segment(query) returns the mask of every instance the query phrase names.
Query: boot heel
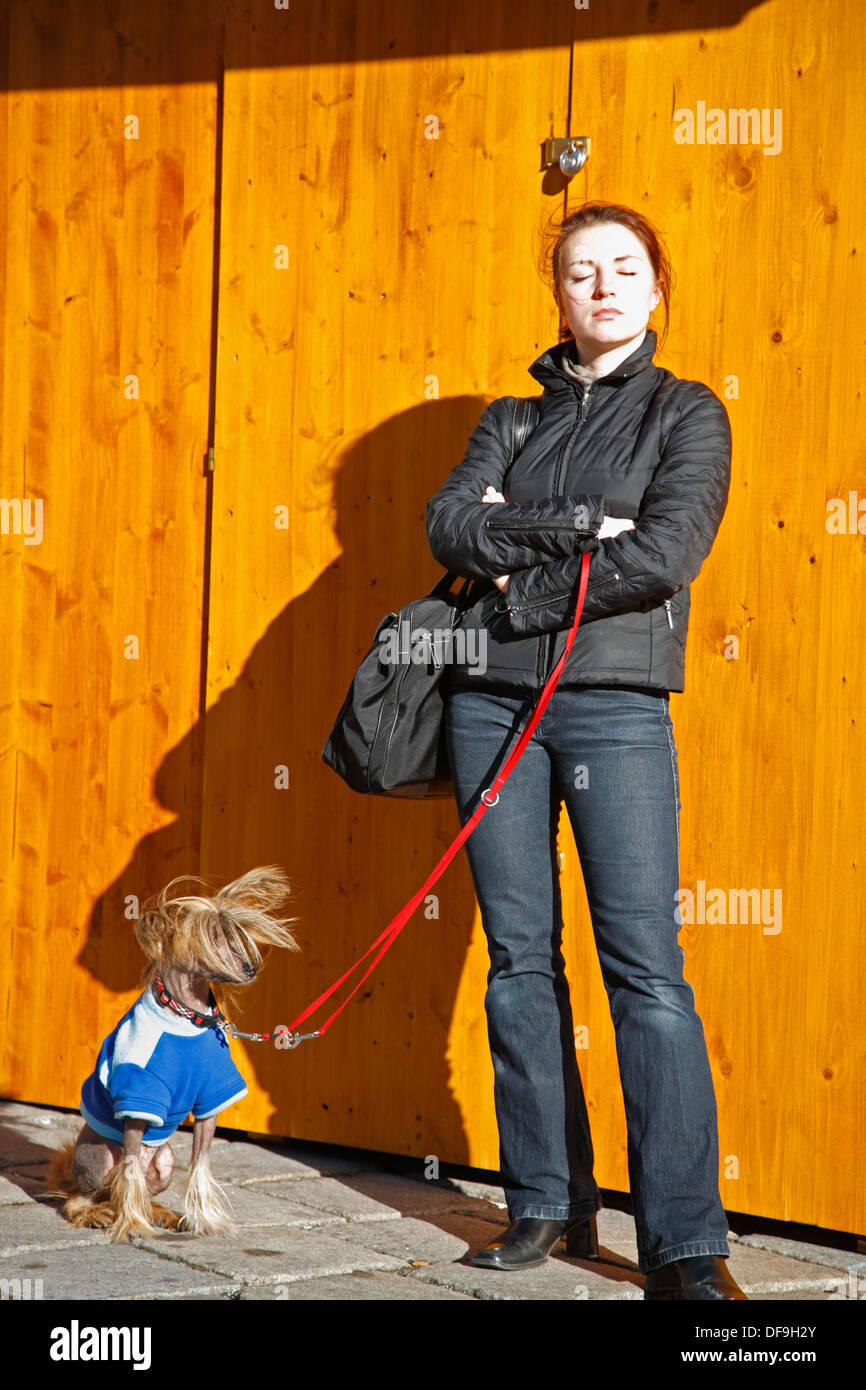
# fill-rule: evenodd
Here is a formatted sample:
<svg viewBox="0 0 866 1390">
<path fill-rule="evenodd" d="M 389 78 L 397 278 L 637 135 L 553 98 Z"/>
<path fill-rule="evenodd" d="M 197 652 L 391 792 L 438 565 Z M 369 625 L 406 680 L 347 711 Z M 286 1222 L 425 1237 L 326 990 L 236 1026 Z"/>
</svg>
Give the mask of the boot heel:
<svg viewBox="0 0 866 1390">
<path fill-rule="evenodd" d="M 594 1212 L 589 1217 L 578 1220 L 567 1229 L 565 1237 L 566 1245 L 566 1254 L 577 1258 L 592 1259 L 598 1259 L 599 1255 L 596 1216 Z"/>
</svg>

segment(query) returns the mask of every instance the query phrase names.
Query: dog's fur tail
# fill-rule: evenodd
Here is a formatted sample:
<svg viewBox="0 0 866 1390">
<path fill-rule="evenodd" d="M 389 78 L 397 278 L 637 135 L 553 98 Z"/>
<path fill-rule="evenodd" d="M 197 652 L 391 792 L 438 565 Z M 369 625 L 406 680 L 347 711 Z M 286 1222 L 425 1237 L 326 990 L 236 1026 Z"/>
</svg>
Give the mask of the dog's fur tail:
<svg viewBox="0 0 866 1390">
<path fill-rule="evenodd" d="M 70 1141 L 51 1155 L 45 1195 L 49 1197 L 65 1197 L 62 1214 L 73 1226 L 106 1229 L 112 1226 L 117 1215 L 110 1199 L 111 1193 L 108 1185 L 90 1194 L 81 1193 L 74 1174 L 73 1161 L 76 1146 L 74 1141 Z"/>
<path fill-rule="evenodd" d="M 140 1163 L 133 1159 L 122 1160 L 111 1173 L 108 1182 L 101 1188 L 91 1193 L 81 1193 L 72 1167 L 76 1141 L 70 1141 L 51 1156 L 45 1195 L 49 1197 L 66 1197 L 60 1212 L 73 1226 L 107 1230 L 113 1243 L 126 1242 L 132 1234 L 154 1234 L 154 1226 L 175 1230 L 180 1219 L 178 1214 L 152 1201 Z"/>
<path fill-rule="evenodd" d="M 60 1149 L 53 1152 L 50 1158 L 48 1176 L 46 1182 L 46 1196 L 57 1197 L 78 1192 L 78 1188 L 73 1175 L 73 1157 L 77 1141 L 70 1140 Z"/>
</svg>

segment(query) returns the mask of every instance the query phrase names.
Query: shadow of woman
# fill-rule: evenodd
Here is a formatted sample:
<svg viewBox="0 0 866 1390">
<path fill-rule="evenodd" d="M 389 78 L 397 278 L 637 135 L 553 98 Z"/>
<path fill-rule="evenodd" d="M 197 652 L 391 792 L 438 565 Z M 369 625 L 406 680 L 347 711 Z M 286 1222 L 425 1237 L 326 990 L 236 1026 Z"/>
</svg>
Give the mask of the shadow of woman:
<svg viewBox="0 0 866 1390">
<path fill-rule="evenodd" d="M 227 531 L 214 547 L 209 624 L 209 689 L 222 682 L 221 694 L 163 759 L 153 780 L 154 799 L 175 818 L 141 839 L 132 858 L 95 903 L 79 962 L 112 991 L 132 990 L 143 965 L 131 924 L 139 902 L 178 874 L 201 873 L 213 889 L 257 864 L 282 864 L 296 890 L 287 911 L 297 916 L 298 955 L 276 953 L 258 981 L 245 992 L 235 1019 L 242 1030 L 266 1032 L 293 1019 L 360 956 L 422 884 L 461 828 L 454 800 L 412 801 L 357 795 L 324 764 L 320 754 L 358 663 L 384 614 L 429 591 L 443 573 L 426 546 L 425 505 L 457 462 L 487 402 L 475 397 L 458 397 L 408 409 L 346 445 L 343 439 L 295 489 L 288 536 L 300 538 L 278 570 L 287 587 L 296 548 L 331 550 L 330 515 L 343 551 L 267 625 L 236 672 L 232 638 L 254 614 L 259 593 L 247 594 L 241 611 L 216 611 L 249 581 L 236 557 L 258 543 L 247 528 L 273 525 L 273 507 L 286 499 L 285 479 L 252 478 Z M 363 985 L 331 1031 L 290 1051 L 265 1043 L 233 1043 L 240 1068 L 255 1094 L 225 1114 L 225 1123 L 265 1133 L 468 1164 L 471 1155 L 460 1104 L 451 1087 L 450 1030 L 477 906 L 468 865 L 461 852 L 410 920 L 390 953 Z M 321 1025 L 360 977 L 371 958 L 299 1029 L 303 1033 Z M 486 1039 L 482 989 L 469 1009 Z M 492 1113 L 492 1068 L 485 1102 Z M 463 1022 L 458 1047 L 470 1046 Z"/>
</svg>

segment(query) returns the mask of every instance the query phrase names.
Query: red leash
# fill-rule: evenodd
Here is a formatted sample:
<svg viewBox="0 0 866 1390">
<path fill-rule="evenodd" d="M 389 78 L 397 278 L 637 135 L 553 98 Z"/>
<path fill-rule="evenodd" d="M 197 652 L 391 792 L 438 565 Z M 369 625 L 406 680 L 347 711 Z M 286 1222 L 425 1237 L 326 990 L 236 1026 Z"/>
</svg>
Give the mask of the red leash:
<svg viewBox="0 0 866 1390">
<path fill-rule="evenodd" d="M 480 805 L 463 827 L 423 885 L 352 967 L 297 1016 L 288 1028 L 281 1027 L 268 1035 L 237 1035 L 264 1039 L 275 1036 L 277 1045 L 292 1048 L 305 1038 L 322 1036 L 346 1006 L 403 929 L 431 886 L 436 882 L 487 810 L 498 801 L 498 792 L 510 775 L 519 760 L 553 693 L 570 653 L 582 612 L 588 580 L 590 553 L 584 553 L 575 616 L 563 653 L 547 681 L 532 716 L 492 786 L 481 793 Z M 342 984 L 357 967 L 381 942 L 381 949 L 347 998 L 317 1031 L 303 1037 L 291 1037 L 292 1030 L 303 1021 Z M 487 797 L 495 794 L 495 799 L 488 801 Z"/>
</svg>

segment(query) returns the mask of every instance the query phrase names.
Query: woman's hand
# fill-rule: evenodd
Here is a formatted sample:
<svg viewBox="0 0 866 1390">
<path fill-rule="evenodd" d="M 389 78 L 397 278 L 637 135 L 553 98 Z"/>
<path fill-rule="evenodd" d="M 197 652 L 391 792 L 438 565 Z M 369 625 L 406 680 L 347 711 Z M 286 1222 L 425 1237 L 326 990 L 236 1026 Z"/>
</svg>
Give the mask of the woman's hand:
<svg viewBox="0 0 866 1390">
<path fill-rule="evenodd" d="M 494 489 L 492 485 L 488 485 L 482 501 L 486 503 L 503 502 L 506 500 L 502 494 Z M 506 592 L 510 578 L 510 574 L 493 579 L 493 582 L 503 593 Z"/>
<path fill-rule="evenodd" d="M 599 530 L 597 539 L 611 538 L 614 537 L 620 532 L 624 530 L 634 529 L 634 522 L 628 519 L 623 519 L 604 516 L 602 525 Z"/>
</svg>

